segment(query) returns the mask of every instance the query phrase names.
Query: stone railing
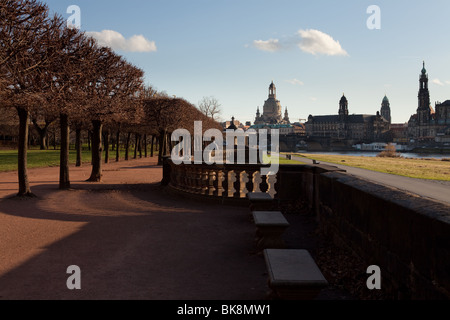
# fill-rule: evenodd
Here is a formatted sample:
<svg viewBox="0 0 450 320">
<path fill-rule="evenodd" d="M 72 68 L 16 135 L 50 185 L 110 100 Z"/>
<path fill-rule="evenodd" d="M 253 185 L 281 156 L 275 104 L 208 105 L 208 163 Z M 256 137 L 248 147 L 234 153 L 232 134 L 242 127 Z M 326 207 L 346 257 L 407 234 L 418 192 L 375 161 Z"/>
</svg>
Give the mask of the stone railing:
<svg viewBox="0 0 450 320">
<path fill-rule="evenodd" d="M 296 201 L 303 207 L 315 213 L 320 228 L 336 245 L 346 247 L 361 257 L 366 264 L 379 266 L 383 273 L 383 293 L 394 299 L 450 299 L 450 212 L 448 204 L 437 202 L 372 182 L 350 175 L 335 167 L 323 165 L 281 165 L 276 176 L 265 177 L 260 174 L 261 166 L 249 165 L 175 165 L 169 158 L 164 161 L 164 175 L 163 184 L 191 197 L 197 196 L 203 199 L 217 199 L 224 203 L 243 204 L 247 193 L 260 191 L 269 193 L 274 197 L 279 207 L 286 208 Z"/>
<path fill-rule="evenodd" d="M 228 164 L 218 165 L 196 164 L 187 164 L 175 165 L 169 158 L 165 160 L 164 170 L 165 176 L 162 183 L 169 186 L 173 189 L 184 193 L 206 197 L 225 200 L 230 199 L 245 199 L 248 192 L 267 192 L 274 198 L 276 194 L 276 184 L 277 180 L 276 175 L 268 176 L 263 176 L 260 171 L 263 166 L 259 165 L 242 165 Z"/>
</svg>

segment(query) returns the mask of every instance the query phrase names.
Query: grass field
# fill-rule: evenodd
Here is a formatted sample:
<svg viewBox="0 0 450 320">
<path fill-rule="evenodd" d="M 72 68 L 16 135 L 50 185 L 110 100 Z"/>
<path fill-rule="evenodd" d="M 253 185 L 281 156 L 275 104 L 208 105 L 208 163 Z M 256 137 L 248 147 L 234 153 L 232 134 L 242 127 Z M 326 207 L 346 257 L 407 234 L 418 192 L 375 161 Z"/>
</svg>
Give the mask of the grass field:
<svg viewBox="0 0 450 320">
<path fill-rule="evenodd" d="M 60 156 L 60 150 L 28 150 L 28 168 L 50 167 L 59 166 Z M 0 172 L 13 171 L 17 170 L 17 158 L 18 154 L 17 150 L 0 150 Z M 88 150 L 82 150 L 82 161 L 89 164 L 91 161 L 91 152 Z M 70 150 L 69 159 L 71 165 L 76 163 L 76 150 Z M 115 162 L 115 151 L 110 151 L 110 160 Z M 129 150 L 129 158 L 132 159 L 134 155 L 134 150 Z M 125 152 L 122 148 L 120 154 L 122 160 L 125 156 Z M 103 161 L 104 157 L 105 153 L 103 153 Z"/>
<path fill-rule="evenodd" d="M 316 154 L 312 155 L 304 154 L 296 154 L 296 156 L 300 156 L 309 159 L 313 159 L 319 161 L 327 162 L 365 169 L 415 178 L 450 181 L 450 161 L 446 161 L 435 159 L 416 159 L 394 158 L 366 157 L 335 155 L 322 155 Z"/>
<path fill-rule="evenodd" d="M 289 160 L 285 158 L 280 157 L 279 160 L 279 164 L 305 164 L 302 162 L 293 160 Z M 271 158 L 270 156 L 265 156 L 264 159 L 265 162 L 269 162 Z"/>
<path fill-rule="evenodd" d="M 304 154 L 295 154 L 298 156 L 319 161 L 339 164 L 381 172 L 416 178 L 438 180 L 450 181 L 450 161 L 445 161 L 434 159 L 415 159 L 393 158 L 364 157 L 337 155 L 322 155 L 316 154 L 312 155 Z M 33 168 L 59 166 L 59 150 L 28 150 L 28 168 Z M 17 150 L 0 150 L 0 172 L 11 171 L 17 170 Z M 90 163 L 91 157 L 91 152 L 87 150 L 83 150 L 82 157 L 84 163 Z M 304 164 L 301 162 L 280 158 L 280 164 Z M 75 164 L 76 158 L 76 154 L 75 150 L 70 150 L 70 163 Z M 110 160 L 115 161 L 115 152 L 110 152 Z M 133 158 L 134 150 L 130 150 L 130 158 Z M 121 150 L 121 159 L 124 159 L 124 150 Z"/>
</svg>

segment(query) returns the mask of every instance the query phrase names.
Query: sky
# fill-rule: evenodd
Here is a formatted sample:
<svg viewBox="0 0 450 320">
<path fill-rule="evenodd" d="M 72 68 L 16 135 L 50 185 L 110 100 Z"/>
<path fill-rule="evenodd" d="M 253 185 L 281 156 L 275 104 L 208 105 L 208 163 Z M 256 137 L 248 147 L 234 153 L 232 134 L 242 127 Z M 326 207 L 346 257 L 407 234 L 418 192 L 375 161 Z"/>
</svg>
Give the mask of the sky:
<svg viewBox="0 0 450 320">
<path fill-rule="evenodd" d="M 80 8 L 81 29 L 97 39 L 103 45 L 109 46 L 131 63 L 144 70 L 146 84 L 171 95 L 184 98 L 195 105 L 204 97 L 214 96 L 222 106 L 222 120 L 230 120 L 233 115 L 240 122 L 254 121 L 257 107 L 261 108 L 268 97 L 269 84 L 273 81 L 277 88 L 277 97 L 283 107 L 288 107 L 291 122 L 307 119 L 309 115 L 337 114 L 341 97 L 344 93 L 349 102 L 349 114 L 374 114 L 380 110 L 383 98 L 386 94 L 390 101 L 393 123 L 406 123 L 418 107 L 419 77 L 424 60 L 430 81 L 429 85 L 432 104 L 450 99 L 450 25 L 447 18 L 450 13 L 450 0 L 415 1 L 407 0 L 344 0 L 340 1 L 266 0 L 78 0 L 47 0 L 50 11 L 61 15 L 74 23 L 73 17 L 74 11 L 66 12 L 72 4 Z"/>
</svg>

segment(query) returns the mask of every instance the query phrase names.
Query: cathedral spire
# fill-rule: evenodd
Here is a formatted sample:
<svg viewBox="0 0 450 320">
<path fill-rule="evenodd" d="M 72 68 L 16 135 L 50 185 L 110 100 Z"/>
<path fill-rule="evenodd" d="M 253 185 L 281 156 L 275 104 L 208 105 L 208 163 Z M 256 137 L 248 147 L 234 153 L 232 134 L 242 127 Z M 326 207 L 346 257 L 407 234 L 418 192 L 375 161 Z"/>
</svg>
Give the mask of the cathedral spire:
<svg viewBox="0 0 450 320">
<path fill-rule="evenodd" d="M 423 64 L 422 75 L 426 75 L 427 71 L 425 67 L 425 61 L 423 61 Z"/>
<path fill-rule="evenodd" d="M 423 62 L 423 66 L 422 73 L 420 77 L 420 87 L 418 97 L 419 102 L 417 112 L 419 124 L 422 125 L 427 124 L 431 118 L 430 105 L 430 95 L 428 87 L 428 81 L 429 81 L 427 72 L 425 68 L 425 62 Z"/>
</svg>

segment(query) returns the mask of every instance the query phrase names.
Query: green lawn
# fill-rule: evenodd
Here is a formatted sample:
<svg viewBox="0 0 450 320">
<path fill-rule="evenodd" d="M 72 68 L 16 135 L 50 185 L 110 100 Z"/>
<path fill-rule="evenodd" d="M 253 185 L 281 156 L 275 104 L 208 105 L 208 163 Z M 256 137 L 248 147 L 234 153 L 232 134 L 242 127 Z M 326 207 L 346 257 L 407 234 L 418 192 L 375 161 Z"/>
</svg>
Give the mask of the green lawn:
<svg viewBox="0 0 450 320">
<path fill-rule="evenodd" d="M 394 158 L 369 157 L 357 156 L 334 155 L 308 154 L 295 154 L 298 156 L 319 161 L 327 162 L 365 169 L 392 174 L 414 178 L 450 181 L 450 162 L 437 159 L 416 159 Z"/>
<path fill-rule="evenodd" d="M 60 150 L 28 150 L 28 168 L 52 167 L 59 166 L 60 156 Z M 17 160 L 18 154 L 17 150 L 0 150 L 0 172 L 11 171 L 17 170 Z M 82 159 L 83 163 L 91 163 L 91 152 L 88 150 L 82 150 Z M 74 165 L 76 161 L 76 150 L 70 150 L 69 157 L 70 163 Z M 116 151 L 110 151 L 110 160 L 115 162 Z M 125 156 L 125 151 L 121 148 L 120 157 L 123 160 Z M 133 149 L 128 152 L 131 160 L 135 154 Z M 103 161 L 104 159 L 105 152 L 103 153 Z"/>
<path fill-rule="evenodd" d="M 304 163 L 299 161 L 291 160 L 285 159 L 287 158 L 280 157 L 279 160 L 279 164 L 297 164 L 304 165 Z M 270 156 L 268 156 L 264 158 L 264 161 L 270 161 Z"/>
</svg>

